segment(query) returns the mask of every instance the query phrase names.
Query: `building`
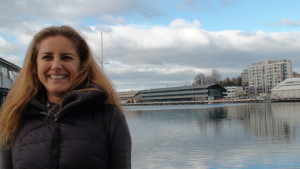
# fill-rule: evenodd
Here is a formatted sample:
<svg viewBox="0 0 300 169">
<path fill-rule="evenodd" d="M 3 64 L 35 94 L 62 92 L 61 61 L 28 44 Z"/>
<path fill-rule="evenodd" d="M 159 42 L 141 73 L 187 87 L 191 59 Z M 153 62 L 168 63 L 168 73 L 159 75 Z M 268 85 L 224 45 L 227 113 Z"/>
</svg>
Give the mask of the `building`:
<svg viewBox="0 0 300 169">
<path fill-rule="evenodd" d="M 143 90 L 137 93 L 134 97 L 137 102 L 164 102 L 183 101 L 189 101 L 208 100 L 223 99 L 224 97 L 223 93 L 227 90 L 226 89 L 218 84 L 212 84 L 212 85 L 190 86 L 177 87 L 163 88 L 153 89 Z"/>
<path fill-rule="evenodd" d="M 121 103 L 133 103 L 135 102 L 134 97 L 139 91 L 137 90 L 133 90 L 131 91 L 127 91 L 117 92 L 118 95 L 120 99 Z"/>
<path fill-rule="evenodd" d="M 300 77 L 296 78 L 290 78 L 285 80 L 279 84 L 271 90 L 271 96 L 272 100 L 285 100 L 300 99 Z"/>
<path fill-rule="evenodd" d="M 244 89 L 244 87 L 238 86 L 228 86 L 230 87 L 226 87 L 224 88 L 228 91 L 224 92 L 224 98 L 227 99 L 233 99 L 244 98 L 246 93 Z"/>
<path fill-rule="evenodd" d="M 0 104 L 2 104 L 6 97 L 8 92 L 17 76 L 20 69 L 21 68 L 17 66 L 12 63 L 9 62 L 1 58 L 0 59 Z"/>
<path fill-rule="evenodd" d="M 274 61 L 266 60 L 266 61 L 258 63 L 251 64 L 248 69 L 248 79 L 249 83 L 248 88 L 248 93 L 250 97 L 261 96 L 270 96 L 271 92 L 271 89 L 288 78 L 292 78 L 292 62 L 289 60 L 280 60 Z"/>
<path fill-rule="evenodd" d="M 300 74 L 295 72 L 293 72 L 293 77 L 300 77 Z"/>
<path fill-rule="evenodd" d="M 248 86 L 249 82 L 248 75 L 248 69 L 247 69 L 243 70 L 243 72 L 241 74 L 241 80 L 242 78 L 241 82 L 242 80 L 241 85 L 245 87 Z"/>
</svg>

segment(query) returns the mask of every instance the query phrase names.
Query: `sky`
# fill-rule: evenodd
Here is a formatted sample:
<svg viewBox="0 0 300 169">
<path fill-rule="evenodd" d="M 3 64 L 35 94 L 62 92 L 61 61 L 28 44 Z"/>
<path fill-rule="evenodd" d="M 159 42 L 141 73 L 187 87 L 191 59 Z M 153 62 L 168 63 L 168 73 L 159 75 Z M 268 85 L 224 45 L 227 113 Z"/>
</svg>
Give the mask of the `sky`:
<svg viewBox="0 0 300 169">
<path fill-rule="evenodd" d="M 253 63 L 257 63 L 266 60 L 276 60 L 287 59 L 292 61 L 294 71 L 300 73 L 300 14 L 298 9 L 300 2 L 296 0 L 198 0 L 68 0 L 53 0 L 49 1 L 31 0 L 0 0 L 0 57 L 22 67 L 25 53 L 30 42 L 35 33 L 48 26 L 68 25 L 73 27 L 84 36 L 92 49 L 98 63 L 103 60 L 103 70 L 111 80 L 117 91 L 138 90 L 191 85 L 197 73 L 203 73 L 208 76 L 214 68 L 219 70 L 222 79 L 236 77 L 238 76 Z"/>
</svg>

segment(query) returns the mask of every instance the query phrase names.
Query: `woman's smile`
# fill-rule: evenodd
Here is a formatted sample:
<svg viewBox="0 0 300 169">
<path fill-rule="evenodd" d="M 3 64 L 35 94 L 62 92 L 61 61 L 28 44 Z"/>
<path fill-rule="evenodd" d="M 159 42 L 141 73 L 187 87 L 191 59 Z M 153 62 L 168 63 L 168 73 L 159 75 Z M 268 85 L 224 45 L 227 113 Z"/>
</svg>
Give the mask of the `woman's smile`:
<svg viewBox="0 0 300 169">
<path fill-rule="evenodd" d="M 65 79 L 69 76 L 65 75 L 48 75 L 48 78 L 56 80 Z"/>
</svg>

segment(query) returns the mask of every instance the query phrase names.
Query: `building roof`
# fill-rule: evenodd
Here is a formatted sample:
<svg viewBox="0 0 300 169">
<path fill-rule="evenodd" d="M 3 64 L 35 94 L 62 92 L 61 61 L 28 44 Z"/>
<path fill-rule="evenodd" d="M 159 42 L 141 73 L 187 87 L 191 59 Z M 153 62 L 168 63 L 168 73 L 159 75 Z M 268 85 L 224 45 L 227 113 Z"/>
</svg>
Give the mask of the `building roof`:
<svg viewBox="0 0 300 169">
<path fill-rule="evenodd" d="M 6 60 L 0 57 L 0 63 L 4 63 L 4 64 L 9 66 L 17 70 L 18 70 L 22 69 L 18 66 L 10 62 L 9 62 Z"/>
<path fill-rule="evenodd" d="M 130 98 L 135 97 L 133 96 L 139 92 L 139 90 L 133 90 L 131 91 L 127 91 L 117 92 L 118 96 L 121 98 Z"/>
<path fill-rule="evenodd" d="M 203 88 L 203 89 L 207 88 L 211 88 L 217 86 L 223 89 L 223 90 L 227 90 L 222 86 L 221 86 L 218 84 L 207 84 L 203 85 L 189 86 L 187 86 L 174 87 L 162 88 L 148 89 L 140 91 L 144 93 L 150 91 L 150 92 L 161 91 L 166 91 L 179 90 L 192 89 L 196 89 Z"/>
<path fill-rule="evenodd" d="M 289 78 L 280 83 L 272 89 L 272 91 L 287 90 L 292 90 L 299 89 L 300 91 L 300 79 L 299 77 L 297 78 Z"/>
</svg>

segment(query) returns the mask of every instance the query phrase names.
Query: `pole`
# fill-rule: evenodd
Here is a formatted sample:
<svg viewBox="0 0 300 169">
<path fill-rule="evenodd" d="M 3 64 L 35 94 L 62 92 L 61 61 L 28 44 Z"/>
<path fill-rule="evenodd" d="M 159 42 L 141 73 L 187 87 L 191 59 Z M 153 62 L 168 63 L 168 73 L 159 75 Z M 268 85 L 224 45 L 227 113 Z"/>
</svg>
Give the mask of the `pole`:
<svg viewBox="0 0 300 169">
<path fill-rule="evenodd" d="M 103 34 L 101 30 L 101 50 L 102 54 L 101 63 L 101 67 L 103 70 L 103 57 L 104 59 L 103 54 Z"/>
</svg>

